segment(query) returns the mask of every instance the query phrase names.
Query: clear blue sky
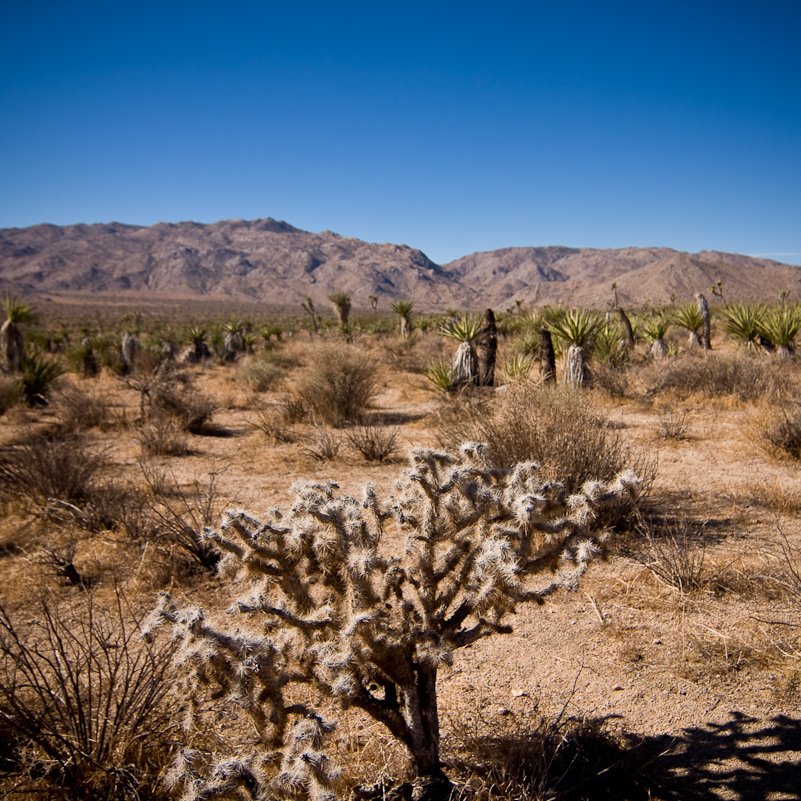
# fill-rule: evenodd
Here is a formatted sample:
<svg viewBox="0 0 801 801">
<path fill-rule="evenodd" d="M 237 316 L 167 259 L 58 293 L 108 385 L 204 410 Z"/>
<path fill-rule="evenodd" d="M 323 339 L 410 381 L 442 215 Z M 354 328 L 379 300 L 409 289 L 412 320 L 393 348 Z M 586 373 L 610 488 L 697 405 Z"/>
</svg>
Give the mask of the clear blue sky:
<svg viewBox="0 0 801 801">
<path fill-rule="evenodd" d="M 0 227 L 118 221 L 144 225 L 165 221 L 274 217 L 310 231 L 330 230 L 369 241 L 403 243 L 420 248 L 440 264 L 475 251 L 509 246 L 558 244 L 589 247 L 666 246 L 684 250 L 714 249 L 762 255 L 801 265 L 801 2 L 613 2 L 304 2 L 61 2 L 13 3 L 4 8 L 0 53 Z"/>
</svg>

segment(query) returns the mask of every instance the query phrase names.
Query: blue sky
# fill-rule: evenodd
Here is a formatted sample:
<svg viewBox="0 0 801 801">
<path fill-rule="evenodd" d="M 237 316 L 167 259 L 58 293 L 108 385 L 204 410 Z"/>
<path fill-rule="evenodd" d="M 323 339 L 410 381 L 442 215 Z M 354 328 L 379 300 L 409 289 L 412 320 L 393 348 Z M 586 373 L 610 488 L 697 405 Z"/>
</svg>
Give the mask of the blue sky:
<svg viewBox="0 0 801 801">
<path fill-rule="evenodd" d="M 206 3 L 16 3 L 4 12 L 0 58 L 0 227 L 117 221 L 145 225 L 161 221 L 279 218 L 301 228 L 419 247 L 440 264 L 476 251 L 510 246 L 559 244 L 592 247 L 663 246 L 692 251 L 711 249 L 762 255 L 801 265 L 801 3 L 793 2 L 476 2 Z"/>
</svg>

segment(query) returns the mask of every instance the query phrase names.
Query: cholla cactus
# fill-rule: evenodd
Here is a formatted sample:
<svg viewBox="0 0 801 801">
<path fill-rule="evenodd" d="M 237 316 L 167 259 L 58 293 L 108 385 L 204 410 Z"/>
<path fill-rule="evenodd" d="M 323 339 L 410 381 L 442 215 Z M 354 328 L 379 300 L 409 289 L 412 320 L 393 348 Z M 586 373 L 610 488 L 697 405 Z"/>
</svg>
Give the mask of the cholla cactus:
<svg viewBox="0 0 801 801">
<path fill-rule="evenodd" d="M 263 757 L 250 757 L 235 769 L 229 761 L 222 782 L 219 765 L 205 785 L 191 769 L 184 770 L 188 798 L 214 798 L 213 787 L 256 786 L 266 795 L 268 780 L 252 765 L 266 761 L 272 749 L 283 755 L 284 763 L 269 782 L 275 792 L 326 799 L 334 776 L 320 749 L 326 729 L 312 704 L 297 701 L 314 697 L 361 710 L 383 724 L 407 748 L 419 776 L 445 780 L 440 769 L 436 675 L 442 666 L 450 665 L 457 650 L 484 637 L 512 631 L 503 619 L 521 602 L 541 603 L 560 588 L 574 589 L 589 563 L 600 553 L 605 536 L 603 511 L 611 504 L 635 500 L 640 484 L 634 473 L 621 474 L 614 482 L 591 482 L 569 498 L 560 484 L 539 481 L 535 463 L 520 464 L 511 470 L 492 470 L 484 462 L 484 445 L 468 443 L 458 455 L 415 449 L 392 498 L 385 505 L 369 483 L 361 500 L 337 494 L 336 483 L 298 483 L 293 489 L 297 499 L 285 516 L 277 510 L 263 522 L 240 510 L 227 512 L 219 530 L 204 533 L 225 554 L 219 568 L 243 592 L 230 609 L 231 624 L 225 631 L 208 623 L 201 609 L 178 610 L 166 595 L 152 619 L 153 626 L 172 624 L 191 699 L 201 699 L 205 688 L 234 702 L 249 715 L 259 735 Z M 399 531 L 406 535 L 406 549 L 401 557 L 390 552 L 384 534 Z M 547 580 L 535 583 L 534 576 L 549 572 Z M 297 692 L 298 685 L 314 691 Z"/>
</svg>

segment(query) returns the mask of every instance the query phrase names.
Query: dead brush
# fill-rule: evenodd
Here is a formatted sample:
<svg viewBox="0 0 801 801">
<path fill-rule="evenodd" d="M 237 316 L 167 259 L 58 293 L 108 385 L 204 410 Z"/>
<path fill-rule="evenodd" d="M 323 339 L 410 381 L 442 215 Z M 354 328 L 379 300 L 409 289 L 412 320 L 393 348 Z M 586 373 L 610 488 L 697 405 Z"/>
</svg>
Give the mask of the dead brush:
<svg viewBox="0 0 801 801">
<path fill-rule="evenodd" d="M 94 428 L 102 430 L 110 429 L 115 425 L 115 421 L 111 405 L 105 396 L 98 392 L 90 392 L 84 391 L 71 384 L 64 384 L 56 391 L 54 401 L 53 410 L 61 426 L 69 431 L 86 430 Z"/>
<path fill-rule="evenodd" d="M 368 419 L 364 419 L 352 428 L 347 430 L 345 435 L 348 443 L 368 461 L 382 462 L 390 459 L 398 453 L 398 444 L 399 428 L 384 426 L 372 422 Z"/>
<path fill-rule="evenodd" d="M 333 461 L 339 457 L 342 447 L 342 437 L 334 431 L 326 426 L 313 422 L 310 432 L 302 437 L 301 441 L 303 444 L 301 450 L 306 454 L 319 461 Z"/>
<path fill-rule="evenodd" d="M 252 425 L 254 429 L 262 432 L 271 440 L 277 443 L 284 444 L 294 443 L 298 437 L 297 432 L 293 429 L 292 425 L 287 423 L 285 417 L 281 412 L 281 410 L 274 407 L 260 408 Z"/>
<path fill-rule="evenodd" d="M 378 364 L 353 346 L 341 345 L 322 345 L 313 353 L 310 365 L 298 383 L 298 391 L 304 402 L 314 413 L 316 418 L 334 427 L 341 427 L 352 421 L 359 419 L 367 410 L 375 398 L 379 387 Z"/>
<path fill-rule="evenodd" d="M 168 473 L 143 460 L 140 465 L 147 493 L 144 500 L 150 513 L 150 525 L 147 531 L 147 539 L 162 547 L 174 550 L 191 565 L 214 570 L 220 558 L 218 548 L 202 537 L 203 529 L 216 525 L 225 509 L 231 503 L 222 497 L 219 486 L 219 476 L 225 471 L 225 467 L 209 471 L 205 479 L 197 476 L 187 484 L 181 484 L 173 473 Z"/>
<path fill-rule="evenodd" d="M 681 440 L 685 439 L 689 426 L 687 419 L 687 412 L 668 409 L 664 409 L 660 414 L 658 431 L 662 439 Z"/>
<path fill-rule="evenodd" d="M 786 401 L 775 406 L 766 406 L 752 412 L 749 416 L 745 433 L 773 457 L 782 456 L 797 460 L 801 459 L 801 403 Z"/>
<path fill-rule="evenodd" d="M 706 356 L 688 353 L 679 358 L 663 360 L 640 371 L 640 377 L 648 387 L 647 394 L 656 395 L 669 391 L 679 398 L 686 398 L 697 394 L 715 398 L 734 397 L 743 402 L 751 402 L 785 397 L 795 392 L 796 382 L 791 366 L 784 362 L 773 359 L 763 359 L 743 354 L 710 354 Z"/>
<path fill-rule="evenodd" d="M 466 400 L 456 407 L 453 416 L 441 417 L 437 427 L 440 440 L 445 447 L 452 447 L 456 442 L 471 441 L 487 443 L 489 447 L 488 458 L 493 467 L 503 467 L 530 460 L 539 464 L 544 477 L 561 480 L 567 492 L 575 492 L 587 481 L 609 479 L 627 467 L 632 467 L 647 485 L 654 480 L 655 462 L 648 454 L 635 452 L 620 432 L 609 427 L 604 416 L 593 408 L 591 399 L 584 392 L 563 388 L 520 383 L 499 398 L 491 400 L 482 396 Z"/>
<path fill-rule="evenodd" d="M 0 491 L 20 498 L 37 512 L 43 510 L 52 499 L 80 507 L 86 502 L 92 491 L 92 486 L 105 463 L 105 453 L 90 447 L 86 435 L 79 432 L 68 433 L 62 430 L 46 432 L 27 432 L 18 444 L 6 447 L 0 453 Z"/>
<path fill-rule="evenodd" d="M 21 796 L 85 799 L 154 799 L 160 796 L 160 772 L 168 756 L 171 720 L 164 701 L 170 685 L 168 675 L 175 646 L 168 642 L 148 644 L 141 639 L 140 618 L 120 590 L 108 608 L 101 609 L 90 593 L 69 605 L 58 605 L 50 595 L 40 596 L 36 609 L 13 615 L 0 607 L 0 719 L 16 749 L 6 755 L 6 769 L 12 775 Z"/>
<path fill-rule="evenodd" d="M 634 559 L 644 565 L 660 580 L 684 593 L 703 588 L 707 582 L 704 573 L 706 548 L 698 527 L 685 517 L 670 519 L 665 517 L 659 522 L 654 522 L 641 517 L 637 526 L 637 532 L 641 538 L 642 547 L 633 551 Z"/>
<path fill-rule="evenodd" d="M 139 443 L 143 456 L 186 456 L 189 452 L 189 441 L 186 433 L 175 420 L 166 415 L 152 415 L 145 421 L 140 421 L 136 429 L 135 438 Z"/>
<path fill-rule="evenodd" d="M 610 731 L 605 720 L 578 720 L 559 714 L 552 718 L 543 717 L 534 701 L 523 711 L 504 709 L 501 715 L 491 717 L 479 710 L 466 720 L 452 720 L 444 762 L 451 768 L 455 786 L 451 798 L 455 801 L 521 801 L 562 798 L 605 798 L 612 789 L 615 797 L 644 798 L 648 780 L 644 770 L 651 757 L 634 737 Z"/>
</svg>

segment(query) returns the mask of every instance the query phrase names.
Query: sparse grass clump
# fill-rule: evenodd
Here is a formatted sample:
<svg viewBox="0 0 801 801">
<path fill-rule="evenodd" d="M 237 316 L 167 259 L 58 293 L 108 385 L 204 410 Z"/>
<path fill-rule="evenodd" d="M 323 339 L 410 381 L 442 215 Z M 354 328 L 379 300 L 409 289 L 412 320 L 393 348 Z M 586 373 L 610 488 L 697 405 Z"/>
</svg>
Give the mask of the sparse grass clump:
<svg viewBox="0 0 801 801">
<path fill-rule="evenodd" d="M 317 419 L 339 428 L 362 417 L 376 397 L 379 385 L 378 367 L 375 361 L 359 352 L 355 347 L 343 345 L 324 345 L 314 352 L 310 367 L 298 383 L 298 392 Z"/>
</svg>

